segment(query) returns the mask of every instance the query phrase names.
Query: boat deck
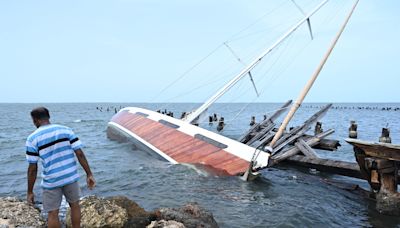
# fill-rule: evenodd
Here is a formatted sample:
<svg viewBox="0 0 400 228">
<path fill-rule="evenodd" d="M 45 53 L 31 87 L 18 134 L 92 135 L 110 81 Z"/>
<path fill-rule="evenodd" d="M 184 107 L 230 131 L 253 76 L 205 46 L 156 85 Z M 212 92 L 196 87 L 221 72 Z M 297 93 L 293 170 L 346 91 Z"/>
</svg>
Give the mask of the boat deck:
<svg viewBox="0 0 400 228">
<path fill-rule="evenodd" d="M 238 175 L 245 172 L 249 165 L 249 162 L 234 155 L 216 146 L 187 134 L 176 129 L 145 117 L 145 116 L 135 113 L 131 113 L 127 111 L 122 111 L 114 116 L 111 121 L 123 127 L 155 147 L 174 160 L 178 163 L 182 163 L 199 164 L 212 167 L 229 175 Z"/>
</svg>

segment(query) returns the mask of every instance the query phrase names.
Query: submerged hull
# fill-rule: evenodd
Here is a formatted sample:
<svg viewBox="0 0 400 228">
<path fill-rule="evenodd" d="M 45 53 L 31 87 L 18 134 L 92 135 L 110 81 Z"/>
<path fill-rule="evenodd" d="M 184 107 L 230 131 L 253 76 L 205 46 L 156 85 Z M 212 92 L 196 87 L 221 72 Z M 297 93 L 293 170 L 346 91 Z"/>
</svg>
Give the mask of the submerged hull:
<svg viewBox="0 0 400 228">
<path fill-rule="evenodd" d="M 123 109 L 114 116 L 108 124 L 107 134 L 110 138 L 118 140 L 128 140 L 134 143 L 139 149 L 150 152 L 174 164 L 182 163 L 197 164 L 208 166 L 221 172 L 228 175 L 242 175 L 249 167 L 253 155 L 256 149 L 236 141 L 180 120 L 152 111 L 140 108 L 131 107 Z M 254 168 L 265 167 L 268 165 L 269 154 L 261 152 L 257 159 Z"/>
</svg>

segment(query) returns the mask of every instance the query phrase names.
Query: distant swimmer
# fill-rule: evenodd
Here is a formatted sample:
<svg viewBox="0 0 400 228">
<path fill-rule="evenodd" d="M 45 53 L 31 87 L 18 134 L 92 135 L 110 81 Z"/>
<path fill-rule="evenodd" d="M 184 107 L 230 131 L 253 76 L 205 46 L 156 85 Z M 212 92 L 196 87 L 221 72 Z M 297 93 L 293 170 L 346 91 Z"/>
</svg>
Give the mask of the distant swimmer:
<svg viewBox="0 0 400 228">
<path fill-rule="evenodd" d="M 71 219 L 73 227 L 80 227 L 80 223 L 81 215 L 79 203 L 80 195 L 80 190 L 78 182 L 79 177 L 75 155 L 86 173 L 87 177 L 86 179 L 88 188 L 93 189 L 96 183 L 86 158 L 82 149 L 82 143 L 70 128 L 61 125 L 51 124 L 49 111 L 44 107 L 40 107 L 32 110 L 31 115 L 34 125 L 38 128 L 27 138 L 26 145 L 26 158 L 29 164 L 27 177 L 28 181 L 27 194 L 27 200 L 29 204 L 34 204 L 34 195 L 33 190 L 37 175 L 37 164 L 40 159 L 42 166 L 42 180 L 41 184 L 43 192 L 42 191 L 43 207 L 44 211 L 48 213 L 48 227 L 60 227 L 59 214 L 59 209 L 62 199 L 63 194 L 71 207 Z"/>
</svg>

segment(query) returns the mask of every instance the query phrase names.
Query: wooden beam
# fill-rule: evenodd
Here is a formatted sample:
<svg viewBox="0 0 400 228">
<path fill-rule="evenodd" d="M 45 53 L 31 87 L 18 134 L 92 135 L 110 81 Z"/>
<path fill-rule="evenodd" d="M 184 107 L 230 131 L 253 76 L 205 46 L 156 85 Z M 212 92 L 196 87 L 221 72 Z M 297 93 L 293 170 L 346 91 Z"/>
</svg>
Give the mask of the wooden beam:
<svg viewBox="0 0 400 228">
<path fill-rule="evenodd" d="M 345 141 L 363 150 L 366 155 L 368 156 L 386 159 L 391 160 L 400 161 L 400 145 L 396 145 L 387 143 L 381 143 L 371 142 L 353 139 L 345 139 Z"/>
<path fill-rule="evenodd" d="M 309 118 L 309 119 L 305 121 L 303 125 L 300 126 L 293 129 L 287 134 L 289 135 L 284 135 L 278 140 L 274 143 L 273 147 L 274 151 L 278 152 L 279 151 L 284 147 L 289 144 L 293 142 L 300 137 L 307 131 L 310 129 L 311 125 L 312 125 L 325 115 L 326 113 L 332 105 L 333 104 L 328 104 L 316 113 Z"/>
<path fill-rule="evenodd" d="M 299 155 L 295 155 L 285 160 L 284 163 L 287 164 L 316 169 L 320 171 L 326 172 L 334 174 L 342 175 L 355 178 L 364 179 L 364 178 L 361 174 L 360 169 L 357 163 L 342 161 L 318 158 L 313 158 Z"/>
<path fill-rule="evenodd" d="M 246 144 L 249 145 L 253 144 L 256 141 L 260 139 L 274 129 L 274 128 L 276 124 L 272 122 L 271 121 L 269 125 L 259 132 L 249 140 Z"/>
<path fill-rule="evenodd" d="M 301 151 L 296 147 L 292 147 L 284 151 L 279 152 L 273 155 L 272 156 L 270 159 L 269 166 L 272 166 L 290 157 L 295 155 Z M 335 130 L 331 129 L 329 130 L 317 135 L 314 137 L 306 140 L 305 142 L 310 146 L 316 145 L 320 140 L 320 139 L 325 137 L 335 132 L 333 131 Z"/>
<path fill-rule="evenodd" d="M 254 125 L 242 136 L 238 139 L 238 141 L 244 143 L 249 142 L 247 141 L 251 139 L 251 134 L 254 134 L 258 132 L 267 126 L 278 118 L 286 109 L 292 102 L 292 100 L 290 100 L 285 103 L 273 114 L 270 117 L 266 119 L 261 122 Z"/>
<path fill-rule="evenodd" d="M 318 158 L 318 156 L 314 150 L 301 138 L 299 138 L 295 144 L 296 147 L 306 156 L 312 158 Z"/>
</svg>

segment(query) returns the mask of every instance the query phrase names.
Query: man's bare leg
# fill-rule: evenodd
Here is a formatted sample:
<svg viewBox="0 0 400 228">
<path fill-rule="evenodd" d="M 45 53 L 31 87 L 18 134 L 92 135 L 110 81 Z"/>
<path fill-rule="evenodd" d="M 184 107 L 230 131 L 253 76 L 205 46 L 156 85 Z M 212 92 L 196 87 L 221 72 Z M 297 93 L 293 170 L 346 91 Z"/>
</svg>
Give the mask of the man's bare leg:
<svg viewBox="0 0 400 228">
<path fill-rule="evenodd" d="M 78 228 L 80 227 L 81 217 L 81 213 L 80 208 L 79 201 L 73 203 L 69 203 L 71 210 L 71 217 L 72 227 L 74 228 Z"/>
<path fill-rule="evenodd" d="M 48 212 L 48 227 L 51 228 L 57 228 L 61 227 L 58 215 L 59 215 L 59 210 L 57 210 L 59 209 Z"/>
</svg>

